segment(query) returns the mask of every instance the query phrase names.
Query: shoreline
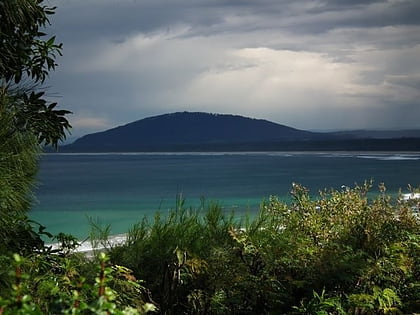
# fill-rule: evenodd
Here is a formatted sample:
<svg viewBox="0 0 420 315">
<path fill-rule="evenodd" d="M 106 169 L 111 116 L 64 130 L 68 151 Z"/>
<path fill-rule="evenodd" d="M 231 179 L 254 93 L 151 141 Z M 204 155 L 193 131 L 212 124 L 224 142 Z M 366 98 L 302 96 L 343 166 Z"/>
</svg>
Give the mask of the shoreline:
<svg viewBox="0 0 420 315">
<path fill-rule="evenodd" d="M 107 248 L 99 240 L 97 246 L 95 247 L 91 240 L 85 239 L 84 241 L 80 241 L 78 246 L 73 250 L 69 251 L 72 253 L 81 253 L 85 255 L 85 256 L 89 258 L 93 257 L 93 253 L 96 251 L 101 251 Z M 121 245 L 125 243 L 127 239 L 127 233 L 121 234 L 110 235 L 106 241 L 111 247 Z M 59 243 L 50 243 L 44 245 L 48 247 L 50 246 L 54 250 L 59 249 Z"/>
</svg>

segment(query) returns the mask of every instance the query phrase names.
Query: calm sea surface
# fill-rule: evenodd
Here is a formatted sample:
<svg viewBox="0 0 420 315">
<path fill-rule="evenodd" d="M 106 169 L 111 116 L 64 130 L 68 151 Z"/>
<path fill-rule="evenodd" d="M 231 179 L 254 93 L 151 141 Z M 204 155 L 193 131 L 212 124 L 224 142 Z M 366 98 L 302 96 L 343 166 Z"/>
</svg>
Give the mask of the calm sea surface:
<svg viewBox="0 0 420 315">
<path fill-rule="evenodd" d="M 376 185 L 384 181 L 390 193 L 397 193 L 400 188 L 405 192 L 408 184 L 416 187 L 420 185 L 420 153 L 306 153 L 263 152 L 259 153 L 186 153 L 144 154 L 47 154 L 42 157 L 36 193 L 37 200 L 30 214 L 31 218 L 46 226 L 51 233 L 66 232 L 81 238 L 86 237 L 89 232 L 88 217 L 102 224 L 111 224 L 112 234 L 124 233 L 136 222 L 147 216 L 151 217 L 158 210 L 164 212 L 175 207 L 177 195 L 182 194 L 188 205 L 199 206 L 201 198 L 220 202 L 226 210 L 235 209 L 238 215 L 256 212 L 261 201 L 271 195 L 276 195 L 287 200 L 292 182 L 300 183 L 309 188 L 311 193 L 315 195 L 320 190 L 326 188 L 340 189 L 341 185 L 352 186 L 356 183 L 362 184 L 366 180 L 373 179 Z"/>
</svg>

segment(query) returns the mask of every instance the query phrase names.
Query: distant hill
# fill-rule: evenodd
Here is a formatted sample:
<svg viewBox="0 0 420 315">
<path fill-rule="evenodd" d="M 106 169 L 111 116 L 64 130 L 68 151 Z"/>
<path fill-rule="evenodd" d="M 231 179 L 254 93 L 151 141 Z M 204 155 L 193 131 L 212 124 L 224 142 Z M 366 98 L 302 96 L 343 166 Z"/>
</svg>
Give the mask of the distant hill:
<svg viewBox="0 0 420 315">
<path fill-rule="evenodd" d="M 368 139 L 366 138 L 373 139 L 386 139 L 409 138 L 420 138 L 420 130 L 414 130 L 355 130 L 345 131 L 333 132 L 329 134 L 345 138 L 362 139 L 360 138 Z"/>
<path fill-rule="evenodd" d="M 315 139 L 321 137 L 321 134 L 304 131 L 285 126 L 264 120 L 254 119 L 233 115 L 227 115 L 192 112 L 176 112 L 147 118 L 108 130 L 83 136 L 67 147 L 75 150 L 90 151 L 133 151 L 156 150 L 170 148 L 210 147 L 225 145 L 257 143 L 267 143 L 285 141 L 298 141 Z"/>
<path fill-rule="evenodd" d="M 300 130 L 265 120 L 249 118 L 235 115 L 215 114 L 196 112 L 178 112 L 146 118 L 121 126 L 101 132 L 86 135 L 78 139 L 74 143 L 61 147 L 60 151 L 65 152 L 130 152 L 163 151 L 248 151 L 283 150 L 420 150 L 420 139 L 406 139 L 402 141 L 394 139 L 368 139 L 352 133 L 319 133 Z"/>
</svg>

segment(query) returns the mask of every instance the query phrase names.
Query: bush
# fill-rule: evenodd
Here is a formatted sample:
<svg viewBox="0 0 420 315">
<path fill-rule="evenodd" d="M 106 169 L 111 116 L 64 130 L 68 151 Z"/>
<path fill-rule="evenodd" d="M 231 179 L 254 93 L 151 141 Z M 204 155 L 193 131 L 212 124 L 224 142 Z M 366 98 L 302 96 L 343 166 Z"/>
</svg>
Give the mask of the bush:
<svg viewBox="0 0 420 315">
<path fill-rule="evenodd" d="M 108 257 L 104 254 L 99 255 L 99 269 L 93 283 L 87 281 L 79 273 L 72 260 L 68 258 L 64 260 L 55 258 L 53 263 L 44 261 L 38 257 L 24 258 L 19 255 L 14 254 L 15 282 L 8 296 L 0 296 L 0 314 L 112 314 L 144 314 L 157 309 L 153 304 L 144 302 L 141 297 L 144 289 L 138 281 L 131 275 L 131 270 L 118 266 L 108 266 Z M 133 299 L 120 299 L 134 291 L 136 303 L 132 306 Z M 53 271 L 39 269 L 42 263 L 50 268 L 55 267 Z M 118 295 L 116 289 L 124 289 L 123 293 Z M 33 268 L 37 269 L 35 274 Z"/>
<path fill-rule="evenodd" d="M 312 198 L 304 187 L 297 185 L 292 186 L 292 202 L 287 204 L 274 197 L 264 201 L 257 217 L 240 222 L 235 221 L 232 214 L 226 215 L 219 206 L 212 204 L 203 212 L 178 207 L 164 218 L 158 213 L 152 222 L 145 220 L 135 225 L 129 234 L 127 243 L 110 251 L 112 262 L 130 267 L 138 278 L 145 279 L 145 283 L 162 312 L 167 314 L 184 313 L 277 313 L 281 314 L 301 311 L 306 314 L 309 306 L 314 309 L 334 304 L 337 309 L 324 313 L 335 314 L 357 310 L 380 313 L 404 311 L 411 312 L 419 308 L 419 283 L 420 235 L 419 222 L 410 210 L 410 205 L 398 199 L 393 199 L 385 193 L 385 187 L 381 185 L 376 198 L 368 198 L 371 182 L 350 189 L 322 191 L 318 197 Z M 363 308 L 367 300 L 373 308 Z"/>
</svg>

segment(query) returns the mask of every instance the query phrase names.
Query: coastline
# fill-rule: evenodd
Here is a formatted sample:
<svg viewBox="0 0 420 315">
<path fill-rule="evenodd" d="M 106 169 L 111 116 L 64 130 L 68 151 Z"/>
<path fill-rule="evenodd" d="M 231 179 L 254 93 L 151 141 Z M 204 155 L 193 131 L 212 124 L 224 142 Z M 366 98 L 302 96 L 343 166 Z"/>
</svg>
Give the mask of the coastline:
<svg viewBox="0 0 420 315">
<path fill-rule="evenodd" d="M 89 258 L 93 257 L 94 251 L 101 251 L 107 248 L 108 246 L 103 245 L 101 241 L 97 240 L 98 244 L 95 244 L 90 240 L 87 239 L 83 241 L 80 241 L 78 246 L 73 250 L 72 249 L 71 253 L 81 253 L 85 255 L 85 256 Z M 124 244 L 127 239 L 127 234 L 118 234 L 114 235 L 110 235 L 106 242 L 111 247 L 120 245 Z M 47 247 L 51 246 L 53 250 L 59 249 L 59 243 L 52 243 L 50 244 L 46 244 Z"/>
</svg>

